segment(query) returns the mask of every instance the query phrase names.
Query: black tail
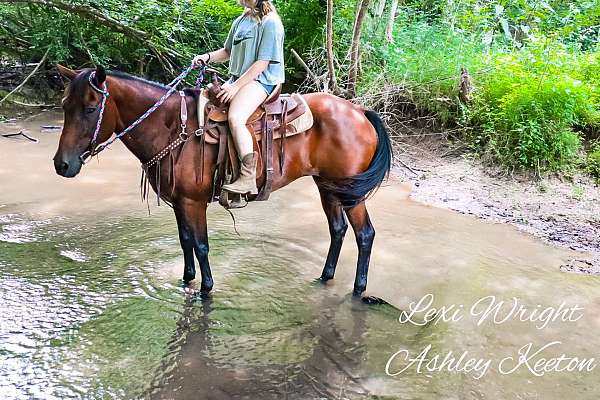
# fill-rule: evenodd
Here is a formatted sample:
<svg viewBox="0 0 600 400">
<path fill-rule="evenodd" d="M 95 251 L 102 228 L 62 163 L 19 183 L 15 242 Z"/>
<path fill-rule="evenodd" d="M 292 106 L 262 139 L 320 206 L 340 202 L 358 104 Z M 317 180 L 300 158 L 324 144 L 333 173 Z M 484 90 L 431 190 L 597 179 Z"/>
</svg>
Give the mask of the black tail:
<svg viewBox="0 0 600 400">
<path fill-rule="evenodd" d="M 323 178 L 319 179 L 319 186 L 323 189 L 335 195 L 340 200 L 342 207 L 352 207 L 364 201 L 374 193 L 388 176 L 391 166 L 393 156 L 391 142 L 388 134 L 383 122 L 377 113 L 368 109 L 364 114 L 376 130 L 378 138 L 378 143 L 376 151 L 367 170 L 357 175 L 350 177 L 337 179 Z"/>
</svg>

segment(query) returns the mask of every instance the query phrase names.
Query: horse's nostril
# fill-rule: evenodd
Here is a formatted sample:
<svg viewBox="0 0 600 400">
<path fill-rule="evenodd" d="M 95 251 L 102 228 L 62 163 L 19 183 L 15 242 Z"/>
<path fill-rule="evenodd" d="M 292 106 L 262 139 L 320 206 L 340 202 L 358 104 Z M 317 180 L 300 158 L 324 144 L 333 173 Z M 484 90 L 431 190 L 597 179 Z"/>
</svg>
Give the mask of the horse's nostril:
<svg viewBox="0 0 600 400">
<path fill-rule="evenodd" d="M 57 164 L 57 172 L 61 174 L 63 174 L 68 170 L 69 166 L 69 164 L 63 161 L 62 161 Z"/>
</svg>

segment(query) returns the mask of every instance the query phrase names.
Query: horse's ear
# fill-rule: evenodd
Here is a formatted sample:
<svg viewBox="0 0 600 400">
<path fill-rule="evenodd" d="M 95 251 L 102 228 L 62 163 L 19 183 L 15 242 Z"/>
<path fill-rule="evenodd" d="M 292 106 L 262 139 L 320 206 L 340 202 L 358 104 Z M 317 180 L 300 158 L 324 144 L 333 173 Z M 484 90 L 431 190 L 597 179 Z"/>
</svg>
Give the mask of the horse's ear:
<svg viewBox="0 0 600 400">
<path fill-rule="evenodd" d="M 80 71 L 73 70 L 59 64 L 57 64 L 57 68 L 60 74 L 60 75 L 69 80 L 73 80 L 76 77 Z"/>
<path fill-rule="evenodd" d="M 106 72 L 103 66 L 97 66 L 95 76 L 96 84 L 97 82 L 98 86 L 102 85 L 106 79 Z"/>
</svg>

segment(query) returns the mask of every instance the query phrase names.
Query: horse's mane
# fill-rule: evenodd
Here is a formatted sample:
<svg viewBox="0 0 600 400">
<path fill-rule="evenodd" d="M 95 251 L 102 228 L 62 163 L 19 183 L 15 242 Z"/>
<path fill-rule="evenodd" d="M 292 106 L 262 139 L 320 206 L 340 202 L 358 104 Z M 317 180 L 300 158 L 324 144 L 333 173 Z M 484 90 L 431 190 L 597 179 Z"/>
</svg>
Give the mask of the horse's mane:
<svg viewBox="0 0 600 400">
<path fill-rule="evenodd" d="M 164 90 L 168 90 L 169 88 L 168 86 L 158 82 L 150 80 L 123 72 L 119 71 L 111 70 L 107 72 L 107 75 L 125 80 L 134 81 L 148 85 L 153 87 Z M 184 92 L 189 95 L 195 98 L 198 97 L 198 90 L 191 88 L 183 88 Z"/>
<path fill-rule="evenodd" d="M 149 85 L 161 89 L 168 90 L 167 86 L 161 83 L 143 78 L 138 76 L 132 75 L 124 72 L 111 70 L 107 72 L 107 75 L 110 76 L 126 80 L 135 81 Z"/>
</svg>

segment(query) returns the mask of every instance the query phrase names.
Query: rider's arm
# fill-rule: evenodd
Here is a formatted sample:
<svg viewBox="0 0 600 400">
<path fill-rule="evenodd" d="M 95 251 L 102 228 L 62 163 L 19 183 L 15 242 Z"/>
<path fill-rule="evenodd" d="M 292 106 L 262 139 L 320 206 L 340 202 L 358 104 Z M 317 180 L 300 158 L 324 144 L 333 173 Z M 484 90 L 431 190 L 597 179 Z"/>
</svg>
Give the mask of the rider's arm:
<svg viewBox="0 0 600 400">
<path fill-rule="evenodd" d="M 251 82 L 257 78 L 269 65 L 270 61 L 266 60 L 258 60 L 252 64 L 250 68 L 233 83 L 240 88 Z"/>
<path fill-rule="evenodd" d="M 196 56 L 193 61 L 198 67 L 201 59 L 204 63 L 213 62 L 224 62 L 230 59 L 230 51 L 226 48 L 221 48 L 221 49 L 211 52 Z"/>
<path fill-rule="evenodd" d="M 221 48 L 221 49 L 208 53 L 210 56 L 210 61 L 213 62 L 224 62 L 229 60 L 230 56 L 230 50 L 229 50 L 225 48 Z"/>
</svg>

